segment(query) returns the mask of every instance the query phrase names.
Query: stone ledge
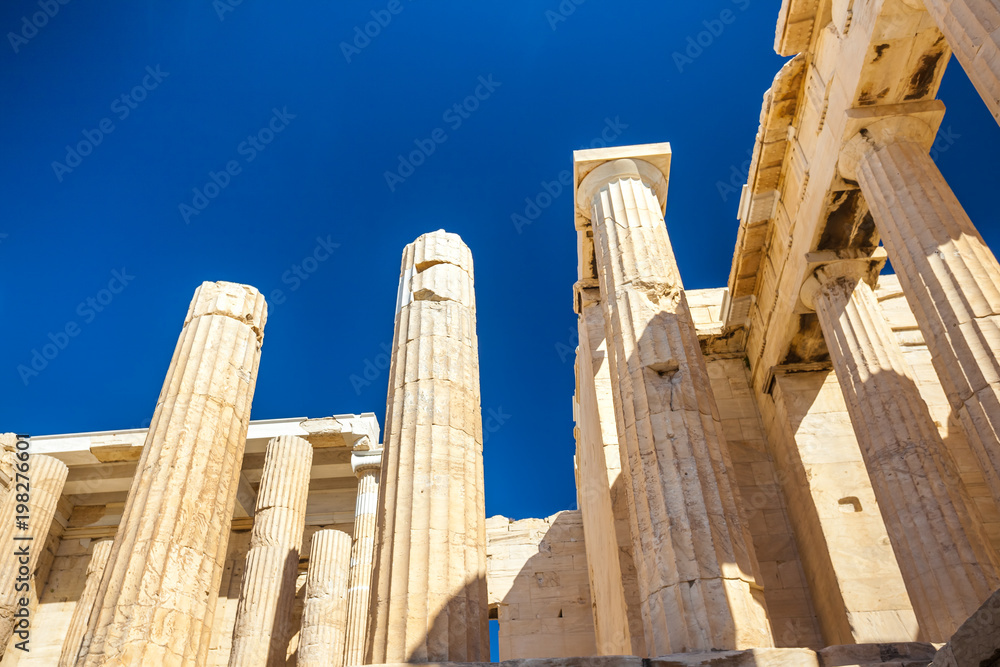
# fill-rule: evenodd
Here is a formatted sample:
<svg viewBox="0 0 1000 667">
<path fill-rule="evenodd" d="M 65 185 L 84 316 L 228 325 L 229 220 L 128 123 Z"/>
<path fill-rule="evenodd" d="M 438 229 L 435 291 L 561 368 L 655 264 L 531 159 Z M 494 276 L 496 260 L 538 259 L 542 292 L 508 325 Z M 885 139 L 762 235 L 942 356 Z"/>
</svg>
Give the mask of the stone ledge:
<svg viewBox="0 0 1000 667">
<path fill-rule="evenodd" d="M 934 658 L 938 648 L 929 643 L 911 642 L 887 643 L 830 646 L 819 651 L 821 667 L 850 667 L 872 665 L 890 665 L 894 667 L 926 667 Z"/>
<path fill-rule="evenodd" d="M 614 656 L 522 659 L 505 661 L 498 663 L 428 663 L 426 667 L 557 667 L 928 667 L 937 649 L 931 644 L 912 642 L 904 643 L 849 645 L 828 647 L 818 652 L 802 648 L 757 649 L 676 654 L 646 660 L 633 656 Z M 407 667 L 401 663 L 392 663 L 380 667 Z"/>
</svg>

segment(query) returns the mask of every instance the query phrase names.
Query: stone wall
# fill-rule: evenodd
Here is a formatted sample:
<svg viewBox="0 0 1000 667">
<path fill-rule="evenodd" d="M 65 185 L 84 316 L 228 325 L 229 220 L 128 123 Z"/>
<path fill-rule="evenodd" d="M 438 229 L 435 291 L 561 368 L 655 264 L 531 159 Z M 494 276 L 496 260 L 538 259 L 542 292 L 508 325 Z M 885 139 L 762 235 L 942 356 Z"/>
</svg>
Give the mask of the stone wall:
<svg viewBox="0 0 1000 667">
<path fill-rule="evenodd" d="M 528 519 L 513 521 L 501 516 L 487 519 L 487 571 L 491 609 L 496 608 L 499 621 L 499 659 L 562 657 L 594 655 L 596 651 L 582 521 L 580 511 L 562 511 L 546 519 Z"/>
<path fill-rule="evenodd" d="M 768 613 L 776 646 L 820 648 L 823 643 L 788 513 L 787 502 L 780 488 L 778 475 L 765 440 L 763 426 L 749 384 L 746 367 L 742 358 L 709 360 L 708 367 L 713 391 L 717 401 L 738 484 L 760 567 Z"/>
</svg>

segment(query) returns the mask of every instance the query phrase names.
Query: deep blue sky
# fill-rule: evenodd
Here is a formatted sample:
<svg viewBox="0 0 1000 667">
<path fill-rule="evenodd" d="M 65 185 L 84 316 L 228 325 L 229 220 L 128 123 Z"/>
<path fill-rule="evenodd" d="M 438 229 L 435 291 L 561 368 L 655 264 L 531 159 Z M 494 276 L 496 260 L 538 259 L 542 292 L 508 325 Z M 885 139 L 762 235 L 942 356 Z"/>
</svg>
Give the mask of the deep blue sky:
<svg viewBox="0 0 1000 667">
<path fill-rule="evenodd" d="M 543 516 L 575 505 L 571 400 L 576 254 L 571 197 L 564 193 L 518 234 L 510 218 L 571 165 L 571 152 L 598 139 L 608 119 L 626 125 L 614 144 L 672 141 L 674 158 L 667 222 L 688 289 L 725 285 L 736 234 L 736 195 L 723 200 L 716 187 L 745 161 L 755 135 L 762 95 L 783 61 L 771 51 L 778 0 L 674 2 L 587 0 L 553 29 L 547 14 L 560 0 L 400 0 L 401 11 L 348 63 L 340 46 L 389 1 L 242 3 L 220 18 L 210 1 L 96 3 L 71 0 L 24 44 L 0 43 L 2 217 L 0 251 L 5 277 L 0 295 L 4 362 L 0 367 L 1 429 L 40 434 L 133 428 L 148 422 L 193 289 L 203 280 L 231 280 L 285 293 L 285 302 L 271 308 L 253 410 L 254 419 L 371 411 L 384 416 L 387 373 L 382 369 L 368 386 L 351 385 L 391 342 L 400 253 L 420 233 L 442 228 L 461 234 L 476 258 L 483 413 L 504 416 L 485 444 L 488 515 Z M 954 62 L 940 95 L 950 107 L 944 124 L 957 139 L 937 161 L 989 242 L 1000 242 L 996 200 L 1000 131 Z M 390 191 L 383 174 L 440 127 L 448 138 L 410 177 Z M 241 172 L 187 225 L 178 208 L 232 159 Z M 735 18 L 701 55 L 679 72 L 672 56 L 727 8 Z M 51 165 L 104 120 L 114 130 L 60 182 Z M 70 322 L 79 333 L 26 386 L 17 370 Z M 295 116 L 251 163 L 239 144 L 268 124 L 275 108 Z M 296 289 L 281 277 L 316 249 L 318 236 L 340 246 Z M 458 128 L 442 114 L 491 76 L 499 85 Z M 77 308 L 122 270 L 135 278 L 99 313 Z M 22 30 L 22 17 L 39 11 L 35 1 L 7 0 L 0 11 L 2 33 Z M 147 78 L 147 67 L 169 73 L 124 117 L 122 97 Z"/>
</svg>

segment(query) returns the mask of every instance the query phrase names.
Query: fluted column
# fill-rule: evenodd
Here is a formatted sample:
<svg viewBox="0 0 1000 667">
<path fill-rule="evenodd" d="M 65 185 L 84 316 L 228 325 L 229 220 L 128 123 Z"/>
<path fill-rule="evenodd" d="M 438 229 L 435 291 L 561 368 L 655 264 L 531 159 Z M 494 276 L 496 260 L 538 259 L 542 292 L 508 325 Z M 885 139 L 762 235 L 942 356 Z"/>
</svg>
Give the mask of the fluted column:
<svg viewBox="0 0 1000 667">
<path fill-rule="evenodd" d="M 482 461 L 482 434 L 472 255 L 458 236 L 440 231 L 423 235 L 406 247 L 403 255 L 387 406 L 383 474 L 379 492 L 377 544 L 378 561 L 373 584 L 373 624 L 367 657 L 370 664 L 402 662 L 473 662 L 489 659 L 485 565 L 485 520 Z"/>
<path fill-rule="evenodd" d="M 256 379 L 266 315 L 266 302 L 257 290 L 237 283 L 204 283 L 196 290 L 164 381 L 101 584 L 84 643 L 85 665 L 203 665 L 207 661 L 216 601 L 223 571 Z"/>
<path fill-rule="evenodd" d="M 364 665 L 365 647 L 369 627 L 372 573 L 374 566 L 374 550 L 379 480 L 382 450 L 353 452 L 351 459 L 352 468 L 358 479 L 353 541 L 350 558 L 350 584 L 348 592 L 348 625 L 345 656 L 347 665 Z"/>
<path fill-rule="evenodd" d="M 252 665 L 285 666 L 291 630 L 291 613 L 295 598 L 299 557 L 304 527 L 313 452 L 311 442 L 295 436 L 280 436 L 270 440 L 267 446 L 254 517 L 253 529 L 247 555 L 234 629 L 229 665 L 233 667 Z"/>
<path fill-rule="evenodd" d="M 604 318 L 598 289 L 578 287 L 579 309 L 579 343 L 575 367 L 577 381 L 575 403 L 577 447 L 576 453 L 578 505 L 582 515 L 597 655 L 642 655 L 644 647 L 640 615 L 638 611 L 635 570 L 630 546 L 629 509 L 626 494 L 620 491 L 620 451 L 617 439 L 617 428 L 611 389 L 612 380 L 608 366 L 604 333 Z"/>
<path fill-rule="evenodd" d="M 937 23 L 952 50 L 983 99 L 995 119 L 1000 123 L 1000 4 L 995 0 L 922 0 L 924 6 Z M 909 0 L 918 4 L 921 0 Z"/>
<path fill-rule="evenodd" d="M 345 649 L 348 621 L 348 588 L 352 540 L 349 534 L 337 530 L 320 530 L 313 535 L 305 588 L 305 598 L 299 642 L 297 662 L 298 667 L 342 667 L 345 663 Z"/>
<path fill-rule="evenodd" d="M 760 587 L 756 582 L 756 558 L 735 485 L 720 418 L 663 219 L 661 204 L 668 189 L 664 172 L 643 159 L 615 159 L 614 149 L 608 149 L 607 159 L 594 167 L 578 186 L 577 211 L 591 219 L 606 332 L 623 472 L 627 480 L 630 508 L 634 512 L 633 539 L 648 656 L 691 651 L 771 646 L 772 641 Z M 603 155 L 597 151 L 580 151 L 577 158 L 577 173 L 582 172 L 579 155 Z"/>
<path fill-rule="evenodd" d="M 71 667 L 75 665 L 82 642 L 85 635 L 103 573 L 111 551 L 112 540 L 103 540 L 94 544 L 90 560 L 87 567 L 85 585 L 75 607 L 63 644 L 58 667 Z"/>
<path fill-rule="evenodd" d="M 850 141 L 840 160 L 841 173 L 858 181 L 871 209 L 881 238 L 933 358 L 933 364 L 954 411 L 958 416 L 994 496 L 1000 498 L 1000 266 L 925 149 L 902 134 L 907 130 L 894 119 L 876 124 Z"/>
<path fill-rule="evenodd" d="M 945 642 L 1000 584 L 996 557 L 944 443 L 899 348 L 897 340 L 881 314 L 875 295 L 864 279 L 871 273 L 865 261 L 842 261 L 820 267 L 802 288 L 803 303 L 815 308 L 849 412 L 878 504 L 925 641 Z"/>
<path fill-rule="evenodd" d="M 0 658 L 4 655 L 9 641 L 15 630 L 19 598 L 30 597 L 24 589 L 17 591 L 17 584 L 28 584 L 33 590 L 35 586 L 34 575 L 38 560 L 44 549 L 56 508 L 68 475 L 68 467 L 59 460 L 45 455 L 29 455 L 25 462 L 20 455 L 28 450 L 18 448 L 14 461 L 14 476 L 0 506 L 0 601 Z"/>
</svg>

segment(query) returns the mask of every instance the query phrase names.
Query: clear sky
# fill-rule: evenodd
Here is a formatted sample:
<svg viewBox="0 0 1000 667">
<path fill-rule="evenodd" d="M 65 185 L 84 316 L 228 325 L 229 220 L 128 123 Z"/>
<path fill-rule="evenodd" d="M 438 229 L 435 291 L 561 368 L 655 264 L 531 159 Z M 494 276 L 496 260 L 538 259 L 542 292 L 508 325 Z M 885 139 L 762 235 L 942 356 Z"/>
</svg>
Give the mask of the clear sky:
<svg viewBox="0 0 1000 667">
<path fill-rule="evenodd" d="M 461 234 L 475 255 L 483 414 L 494 427 L 485 444 L 487 513 L 523 518 L 575 507 L 572 405 L 576 252 L 572 199 L 558 179 L 572 164 L 572 151 L 606 139 L 617 145 L 670 141 L 674 151 L 667 223 L 687 288 L 717 287 L 726 284 L 737 228 L 737 198 L 717 183 L 743 181 L 763 95 L 783 61 L 771 49 L 779 0 L 624 1 L 620 0 L 368 0 L 241 2 L 235 0 L 107 3 L 41 0 L 55 15 L 30 27 L 39 0 L 7 0 L 0 9 L 0 79 L 3 158 L 0 162 L 3 358 L 0 368 L 0 429 L 41 434 L 133 428 L 148 424 L 190 298 L 200 281 L 226 280 L 252 284 L 269 296 L 270 310 L 252 415 L 256 419 L 374 411 L 382 422 L 401 248 L 420 234 L 441 228 Z M 996 200 L 1000 130 L 954 61 L 940 93 L 949 108 L 943 126 L 950 136 L 937 161 L 989 243 L 1000 243 Z M 35 375 L 21 371 L 52 340 L 65 346 Z"/>
</svg>

